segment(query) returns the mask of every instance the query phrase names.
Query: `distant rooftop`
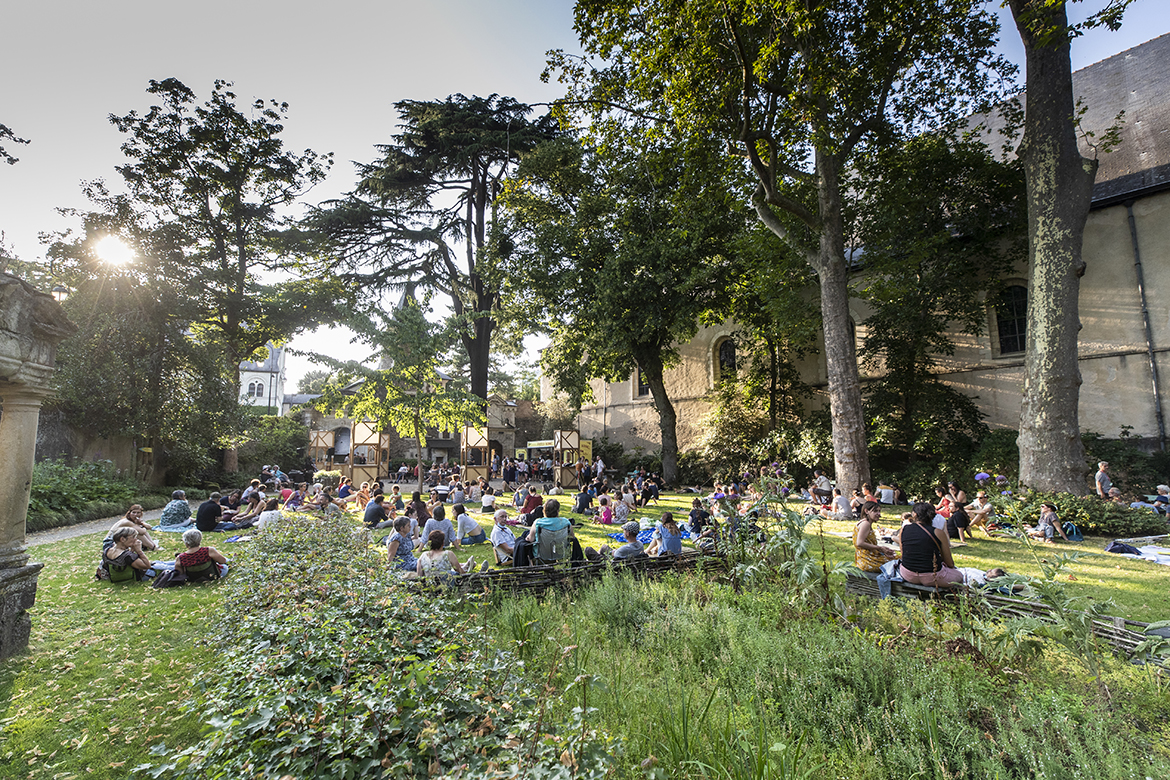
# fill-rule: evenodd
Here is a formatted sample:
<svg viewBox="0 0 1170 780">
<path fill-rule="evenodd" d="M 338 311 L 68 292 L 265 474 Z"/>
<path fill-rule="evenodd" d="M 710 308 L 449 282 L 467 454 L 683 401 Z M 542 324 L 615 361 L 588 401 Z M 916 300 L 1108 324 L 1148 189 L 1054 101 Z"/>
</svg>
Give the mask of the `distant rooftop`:
<svg viewBox="0 0 1170 780">
<path fill-rule="evenodd" d="M 239 369 L 243 372 L 280 373 L 280 360 L 284 352 L 284 347 L 276 347 L 270 344 L 267 346 L 268 354 L 264 361 L 242 361 Z"/>
</svg>

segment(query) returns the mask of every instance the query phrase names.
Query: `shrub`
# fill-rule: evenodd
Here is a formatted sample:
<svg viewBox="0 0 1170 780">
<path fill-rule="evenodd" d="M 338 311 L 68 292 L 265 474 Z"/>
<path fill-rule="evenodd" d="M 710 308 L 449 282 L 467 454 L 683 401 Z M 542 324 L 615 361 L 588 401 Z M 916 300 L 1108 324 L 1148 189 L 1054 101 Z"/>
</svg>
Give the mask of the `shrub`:
<svg viewBox="0 0 1170 780">
<path fill-rule="evenodd" d="M 1057 506 L 1057 513 L 1062 521 L 1075 523 L 1083 533 L 1114 538 L 1128 538 L 1168 533 L 1166 517 L 1157 515 L 1148 509 L 1133 509 L 1092 497 L 1045 493 L 1029 491 L 1016 503 L 1017 511 L 1034 522 L 1039 516 L 1041 503 L 1050 502 Z"/>
<path fill-rule="evenodd" d="M 692 485 L 701 486 L 713 484 L 713 471 L 704 450 L 691 450 L 679 454 L 678 463 L 678 481 L 680 485 Z"/>
<path fill-rule="evenodd" d="M 238 448 L 240 471 L 249 474 L 258 474 L 264 464 L 279 464 L 286 471 L 303 461 L 305 448 L 309 445 L 308 431 L 304 423 L 297 417 L 258 416 L 249 426 L 246 435 L 248 440 Z"/>
<path fill-rule="evenodd" d="M 315 472 L 313 479 L 315 483 L 321 483 L 324 487 L 338 487 L 342 475 L 340 470 L 334 470 L 332 471 L 319 471 Z"/>
<path fill-rule="evenodd" d="M 1168 479 L 1166 473 L 1156 468 L 1156 464 L 1165 462 L 1140 449 L 1130 437 L 1128 427 L 1122 429 L 1120 439 L 1106 439 L 1095 433 L 1086 433 L 1082 436 L 1086 454 L 1086 470 L 1090 477 L 1086 484 L 1086 491 L 1092 490 L 1091 474 L 1097 470 L 1096 464 L 1100 461 L 1110 462 L 1109 473 L 1114 484 L 1127 494 L 1145 494 L 1151 492 L 1155 485 Z"/>
<path fill-rule="evenodd" d="M 406 589 L 385 566 L 383 554 L 346 526 L 300 515 L 262 533 L 236 560 L 237 572 L 222 586 L 227 589 L 219 636 L 223 662 L 196 684 L 209 727 L 201 743 L 170 755 L 164 746 L 156 754 L 166 757 L 160 767 L 138 767 L 156 777 L 348 777 L 397 778 L 522 776 L 604 778 L 609 770 L 609 741 L 577 719 L 562 723 L 544 715 L 550 695 L 527 688 L 515 673 L 518 661 L 508 650 L 492 650 L 482 631 L 453 599 L 439 593 Z"/>
<path fill-rule="evenodd" d="M 29 505 L 30 514 L 71 513 L 94 502 L 119 504 L 127 503 L 136 491 L 135 482 L 118 475 L 110 461 L 85 462 L 81 461 L 70 463 L 64 460 L 46 460 L 34 466 Z"/>
</svg>

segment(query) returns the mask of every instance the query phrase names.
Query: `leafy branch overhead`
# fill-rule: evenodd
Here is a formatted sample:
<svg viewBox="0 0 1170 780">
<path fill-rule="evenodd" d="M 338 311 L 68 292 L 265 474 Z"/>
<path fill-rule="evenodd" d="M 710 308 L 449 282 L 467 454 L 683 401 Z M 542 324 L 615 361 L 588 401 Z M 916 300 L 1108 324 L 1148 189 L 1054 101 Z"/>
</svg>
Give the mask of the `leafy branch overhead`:
<svg viewBox="0 0 1170 780">
<path fill-rule="evenodd" d="M 0 123 L 0 141 L 8 141 L 19 144 L 29 144 L 28 140 L 17 137 L 14 131 Z M 15 157 L 2 146 L 0 146 L 0 160 L 12 165 L 20 160 Z"/>
<path fill-rule="evenodd" d="M 406 294 L 392 316 L 376 311 L 370 317 L 352 317 L 349 323 L 380 357 L 379 367 L 371 368 L 352 361 L 339 361 L 323 355 L 314 355 L 312 359 L 333 368 L 333 378 L 321 388 L 322 396 L 313 402 L 314 407 L 324 412 L 340 412 L 353 419 L 370 419 L 376 421 L 382 430 L 394 430 L 403 438 L 414 440 L 419 449 L 426 446 L 426 429 L 459 430 L 468 424 L 484 424 L 483 398 L 451 386 L 438 368 L 453 338 L 449 329 L 427 322 L 425 306 Z"/>
</svg>

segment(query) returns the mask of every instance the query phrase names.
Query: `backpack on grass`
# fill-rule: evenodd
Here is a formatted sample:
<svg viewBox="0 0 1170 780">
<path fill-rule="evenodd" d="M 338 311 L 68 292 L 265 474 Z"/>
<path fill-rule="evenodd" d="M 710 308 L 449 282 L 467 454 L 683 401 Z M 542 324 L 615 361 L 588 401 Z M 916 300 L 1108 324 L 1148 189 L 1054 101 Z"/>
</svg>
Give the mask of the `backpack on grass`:
<svg viewBox="0 0 1170 780">
<path fill-rule="evenodd" d="M 1070 521 L 1063 522 L 1063 529 L 1070 542 L 1080 542 L 1084 539 L 1083 534 L 1077 526 Z"/>
</svg>

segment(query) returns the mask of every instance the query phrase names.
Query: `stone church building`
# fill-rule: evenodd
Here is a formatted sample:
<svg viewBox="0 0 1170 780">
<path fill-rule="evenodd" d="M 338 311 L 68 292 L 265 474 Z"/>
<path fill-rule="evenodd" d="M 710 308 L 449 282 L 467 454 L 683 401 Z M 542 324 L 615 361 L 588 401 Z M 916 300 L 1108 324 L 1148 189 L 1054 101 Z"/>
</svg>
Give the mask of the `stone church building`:
<svg viewBox="0 0 1170 780">
<path fill-rule="evenodd" d="M 1126 425 L 1134 436 L 1156 448 L 1166 440 L 1166 382 L 1170 377 L 1170 80 L 1163 73 L 1170 58 L 1170 35 L 1161 36 L 1074 73 L 1074 90 L 1086 108 L 1081 127 L 1100 137 L 1124 110 L 1120 146 L 1101 158 L 1082 253 L 1087 266 L 1080 288 L 1080 368 L 1083 378 L 1079 414 L 1083 429 L 1115 438 Z M 980 337 L 958 336 L 956 354 L 943 358 L 941 373 L 945 381 L 975 400 L 991 428 L 1018 428 L 1022 388 L 1028 288 L 1027 268 L 1022 264 L 1006 280 L 1006 296 L 988 304 L 986 328 Z M 678 437 L 682 450 L 700 444 L 703 418 L 722 370 L 735 367 L 734 323 L 704 328 L 681 348 L 682 362 L 666 373 L 666 386 L 679 414 Z M 593 381 L 594 402 L 582 408 L 578 422 L 583 439 L 607 437 L 626 446 L 658 447 L 658 417 L 649 392 L 636 373 L 626 381 L 611 383 Z M 802 378 L 820 392 L 811 404 L 825 404 L 826 373 L 823 356 L 813 355 L 801 366 Z M 860 344 L 869 310 L 865 302 L 854 298 L 849 307 Z M 552 387 L 544 380 L 541 394 L 547 399 Z"/>
</svg>

